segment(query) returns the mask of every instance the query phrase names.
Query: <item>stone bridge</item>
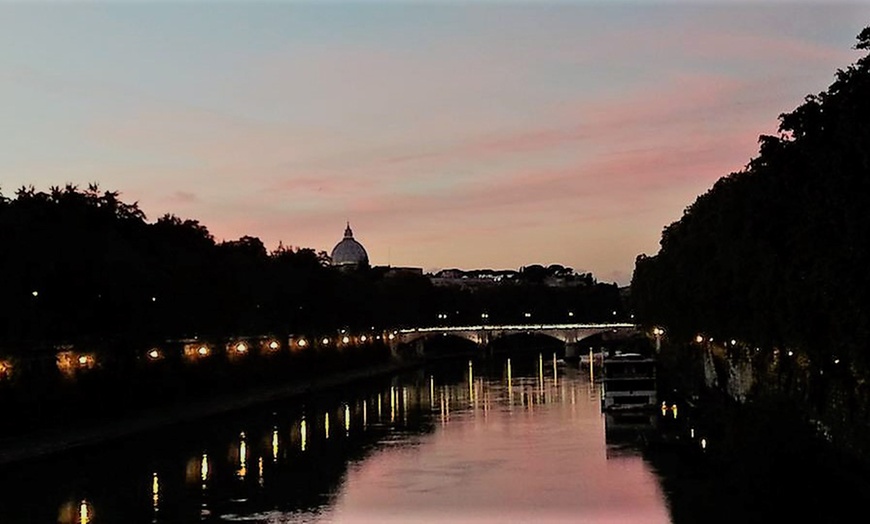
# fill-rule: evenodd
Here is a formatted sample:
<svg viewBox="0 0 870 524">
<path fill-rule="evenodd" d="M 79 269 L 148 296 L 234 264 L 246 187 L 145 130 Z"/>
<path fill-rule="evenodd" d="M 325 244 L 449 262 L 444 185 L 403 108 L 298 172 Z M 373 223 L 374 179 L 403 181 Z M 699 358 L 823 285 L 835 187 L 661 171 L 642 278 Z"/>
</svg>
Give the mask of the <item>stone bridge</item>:
<svg viewBox="0 0 870 524">
<path fill-rule="evenodd" d="M 598 324 L 537 324 L 501 325 L 450 326 L 404 329 L 396 331 L 390 339 L 391 350 L 396 354 L 399 346 L 415 344 L 417 354 L 423 354 L 423 342 L 428 338 L 439 335 L 449 335 L 465 339 L 475 343 L 482 349 L 486 348 L 494 341 L 503 337 L 520 334 L 536 334 L 548 336 L 566 343 L 566 357 L 578 356 L 578 343 L 586 338 L 603 333 L 612 333 L 618 336 L 629 336 L 640 332 L 640 326 L 628 323 L 602 323 Z"/>
</svg>

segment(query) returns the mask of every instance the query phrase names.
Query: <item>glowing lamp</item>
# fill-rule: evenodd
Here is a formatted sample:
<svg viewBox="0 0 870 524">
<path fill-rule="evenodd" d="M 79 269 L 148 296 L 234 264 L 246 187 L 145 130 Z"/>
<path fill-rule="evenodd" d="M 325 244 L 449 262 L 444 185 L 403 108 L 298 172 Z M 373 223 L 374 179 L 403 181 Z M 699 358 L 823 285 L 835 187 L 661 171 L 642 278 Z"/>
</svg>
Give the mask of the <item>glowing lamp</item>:
<svg viewBox="0 0 870 524">
<path fill-rule="evenodd" d="M 205 346 L 201 346 L 198 350 L 198 354 L 204 356 L 208 354 L 208 348 Z"/>
<path fill-rule="evenodd" d="M 240 342 L 235 348 L 238 353 L 244 353 L 247 351 L 247 347 L 244 343 Z"/>
<path fill-rule="evenodd" d="M 274 341 L 274 340 L 270 342 L 269 347 L 270 349 L 274 350 L 278 349 L 279 345 L 276 341 Z"/>
<path fill-rule="evenodd" d="M 148 354 L 149 358 L 154 359 L 158 359 L 160 356 L 160 352 L 156 349 L 151 349 Z"/>
<path fill-rule="evenodd" d="M 342 343 L 347 344 L 351 341 L 350 340 L 348 336 L 344 336 L 342 339 Z"/>
</svg>

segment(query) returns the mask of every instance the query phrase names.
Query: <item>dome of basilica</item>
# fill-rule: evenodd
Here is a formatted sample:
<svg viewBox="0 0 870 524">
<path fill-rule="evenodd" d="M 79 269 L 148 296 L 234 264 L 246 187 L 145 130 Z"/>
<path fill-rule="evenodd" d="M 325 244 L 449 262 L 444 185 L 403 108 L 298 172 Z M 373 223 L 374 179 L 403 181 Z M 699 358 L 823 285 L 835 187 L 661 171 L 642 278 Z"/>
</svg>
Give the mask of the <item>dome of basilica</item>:
<svg viewBox="0 0 870 524">
<path fill-rule="evenodd" d="M 332 249 L 331 257 L 333 266 L 363 266 L 368 265 L 368 257 L 365 248 L 353 238 L 353 233 L 348 222 L 344 235 L 344 238 Z"/>
</svg>

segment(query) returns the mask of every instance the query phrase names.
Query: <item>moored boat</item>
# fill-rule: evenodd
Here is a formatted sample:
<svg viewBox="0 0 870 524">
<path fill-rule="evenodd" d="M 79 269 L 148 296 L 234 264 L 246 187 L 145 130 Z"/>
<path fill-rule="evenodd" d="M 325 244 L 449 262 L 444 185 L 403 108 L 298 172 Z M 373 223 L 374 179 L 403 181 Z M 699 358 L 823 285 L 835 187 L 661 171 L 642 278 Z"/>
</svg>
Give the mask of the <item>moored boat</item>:
<svg viewBox="0 0 870 524">
<path fill-rule="evenodd" d="M 657 404 L 656 361 L 652 356 L 639 353 L 624 353 L 620 351 L 614 351 L 605 355 L 602 365 L 603 378 L 602 411 L 629 410 L 640 410 L 655 409 Z"/>
</svg>

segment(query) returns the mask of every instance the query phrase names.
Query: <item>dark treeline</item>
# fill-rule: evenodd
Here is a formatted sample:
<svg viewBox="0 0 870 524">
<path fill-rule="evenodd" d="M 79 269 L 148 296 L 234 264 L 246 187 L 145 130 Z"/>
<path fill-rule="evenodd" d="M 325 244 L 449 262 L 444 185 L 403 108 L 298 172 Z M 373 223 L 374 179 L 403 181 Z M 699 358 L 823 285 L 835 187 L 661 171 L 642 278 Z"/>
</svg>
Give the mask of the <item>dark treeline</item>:
<svg viewBox="0 0 870 524">
<path fill-rule="evenodd" d="M 103 191 L 93 184 L 86 189 L 69 186 L 42 192 L 31 187 L 19 189 L 12 198 L 0 195 L 0 273 L 5 277 L 0 292 L 0 343 L 9 348 L 49 347 L 53 344 L 128 340 L 145 341 L 178 338 L 326 332 L 341 329 L 380 329 L 436 323 L 442 311 L 453 322 L 479 322 L 484 311 L 491 321 L 516 322 L 532 311 L 534 321 L 566 321 L 569 309 L 575 321 L 610 320 L 623 317 L 617 286 L 589 281 L 580 286 L 560 288 L 545 285 L 534 271 L 510 284 L 471 290 L 455 286 L 435 287 L 426 275 L 370 267 L 347 273 L 330 266 L 327 254 L 310 249 L 279 248 L 270 252 L 258 238 L 245 236 L 237 240 L 218 242 L 200 222 L 166 215 L 150 223 L 136 203 L 124 203 L 117 192 Z"/>
<path fill-rule="evenodd" d="M 640 320 L 669 327 L 671 333 L 688 338 L 699 332 L 723 339 L 736 339 L 764 347 L 790 347 L 820 361 L 842 358 L 866 372 L 870 342 L 870 93 L 870 59 L 866 55 L 844 70 L 839 70 L 827 91 L 809 96 L 794 111 L 780 116 L 779 136 L 761 136 L 759 153 L 743 170 L 724 177 L 686 209 L 682 218 L 664 229 L 660 251 L 655 256 L 638 256 L 631 286 L 632 299 Z M 870 27 L 860 33 L 856 49 L 870 50 Z"/>
</svg>

